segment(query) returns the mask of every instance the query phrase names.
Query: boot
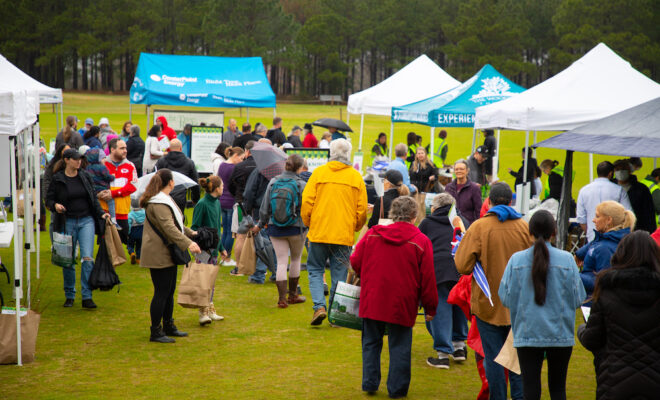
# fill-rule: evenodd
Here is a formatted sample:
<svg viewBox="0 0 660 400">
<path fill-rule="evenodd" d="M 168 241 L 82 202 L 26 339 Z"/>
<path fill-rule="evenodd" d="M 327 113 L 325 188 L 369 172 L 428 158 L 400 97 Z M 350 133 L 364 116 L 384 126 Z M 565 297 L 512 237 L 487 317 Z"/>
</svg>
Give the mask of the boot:
<svg viewBox="0 0 660 400">
<path fill-rule="evenodd" d="M 209 307 L 203 307 L 199 309 L 199 323 L 202 327 L 203 326 L 210 324 L 212 321 L 211 317 L 209 315 L 208 311 Z"/>
<path fill-rule="evenodd" d="M 180 337 L 185 337 L 189 335 L 185 332 L 182 332 L 178 330 L 176 326 L 174 325 L 174 321 L 175 320 L 171 319 L 167 321 L 163 321 L 164 329 L 165 334 L 169 336 Z"/>
<path fill-rule="evenodd" d="M 165 334 L 163 331 L 161 326 L 160 325 L 156 327 L 151 326 L 151 333 L 150 340 L 151 342 L 166 343 L 175 343 L 174 339 L 167 336 Z"/>
<path fill-rule="evenodd" d="M 286 299 L 287 289 L 287 282 L 288 281 L 285 280 L 281 281 L 277 281 L 275 282 L 277 287 L 279 296 L 278 303 L 279 304 L 277 304 L 279 308 L 287 308 L 288 304 Z"/>
<path fill-rule="evenodd" d="M 327 314 L 326 309 L 323 305 L 319 309 L 314 312 L 313 318 L 311 322 L 311 325 L 316 326 L 321 325 L 322 321 L 326 318 Z"/>
<path fill-rule="evenodd" d="M 289 277 L 288 284 L 288 294 L 287 303 L 291 304 L 305 303 L 306 299 L 305 297 L 298 294 L 298 285 L 299 277 L 293 278 Z"/>
<path fill-rule="evenodd" d="M 210 318 L 211 320 L 215 321 L 219 321 L 224 320 L 224 317 L 217 314 L 213 304 L 212 301 L 207 308 L 207 314 Z"/>
</svg>

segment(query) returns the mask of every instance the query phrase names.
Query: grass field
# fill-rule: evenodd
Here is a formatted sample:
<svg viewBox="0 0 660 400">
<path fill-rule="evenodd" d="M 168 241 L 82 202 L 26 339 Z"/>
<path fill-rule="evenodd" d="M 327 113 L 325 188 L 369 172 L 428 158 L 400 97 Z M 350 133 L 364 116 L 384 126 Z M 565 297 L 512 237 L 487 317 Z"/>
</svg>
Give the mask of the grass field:
<svg viewBox="0 0 660 400">
<path fill-rule="evenodd" d="M 329 327 L 326 323 L 319 328 L 309 327 L 312 311 L 305 271 L 300 283 L 309 302 L 282 310 L 276 308 L 276 289 L 273 284 L 249 285 L 244 278 L 229 277 L 229 268 L 221 267 L 217 282 L 215 304 L 225 320 L 204 328 L 197 325 L 197 311 L 175 306 L 174 316 L 180 329 L 189 332 L 190 337 L 179 339 L 175 345 L 149 344 L 149 306 L 152 290 L 148 271 L 128 264 L 118 267 L 117 271 L 123 283 L 119 292 L 94 292 L 94 299 L 99 308 L 94 311 L 81 310 L 79 294 L 73 308 L 65 310 L 60 267 L 50 265 L 48 234 L 41 233 L 41 279 L 37 281 L 33 265 L 33 289 L 43 311 L 38 339 L 36 362 L 21 367 L 0 365 L 0 392 L 3 399 L 207 398 L 236 399 L 339 399 L 367 398 L 361 392 L 360 332 Z M 425 359 L 433 355 L 432 342 L 420 318 L 414 332 L 412 355 L 412 379 L 409 398 L 426 399 L 475 399 L 480 386 L 472 350 L 464 365 L 452 363 L 450 371 L 436 370 L 426 366 Z M 65 115 L 74 114 L 80 119 L 107 117 L 116 131 L 128 117 L 128 97 L 65 93 Z M 568 373 L 568 399 L 586 399 L 595 397 L 595 381 L 591 354 L 578 344 L 574 349 Z M 284 104 L 277 108 L 286 129 L 322 117 L 340 117 L 340 107 Z M 519 133 L 507 132 L 502 135 L 502 170 L 508 166 L 518 169 L 524 137 Z M 471 145 L 471 129 L 450 129 L 449 134 L 450 160 L 467 155 Z M 390 131 L 388 118 L 365 117 L 365 151 L 369 150 L 378 133 Z M 41 114 L 42 136 L 47 139 L 55 135 L 54 115 L 46 105 Z M 577 185 L 584 185 L 588 178 L 587 155 L 576 155 Z M 411 128 L 421 134 L 429 131 L 416 125 L 396 125 L 396 138 L 399 142 Z M 272 109 L 250 111 L 251 122 L 272 119 Z M 383 356 L 383 381 L 377 398 L 386 398 L 387 352 L 385 345 Z M 1 249 L 3 263 L 13 272 L 12 249 Z M 144 110 L 134 108 L 133 121 L 146 130 Z M 245 119 L 245 110 L 224 110 L 226 118 L 235 117 L 241 124 Z M 562 153 L 542 150 L 537 157 L 563 160 Z M 0 275 L 0 288 L 7 302 L 11 296 L 11 288 Z M 352 115 L 351 124 L 359 127 L 359 118 Z M 357 148 L 357 138 L 354 134 L 353 143 Z M 644 159 L 646 172 L 650 163 Z"/>
</svg>

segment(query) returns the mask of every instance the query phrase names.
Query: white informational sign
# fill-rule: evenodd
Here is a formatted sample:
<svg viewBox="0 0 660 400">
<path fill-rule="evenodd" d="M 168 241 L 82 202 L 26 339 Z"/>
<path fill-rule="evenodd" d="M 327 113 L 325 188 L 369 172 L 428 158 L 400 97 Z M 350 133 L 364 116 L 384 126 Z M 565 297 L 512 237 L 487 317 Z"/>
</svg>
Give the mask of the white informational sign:
<svg viewBox="0 0 660 400">
<path fill-rule="evenodd" d="M 308 169 L 309 172 L 313 172 L 315 168 L 325 164 L 329 161 L 329 149 L 305 148 L 288 148 L 283 150 L 288 154 L 298 154 L 307 161 Z"/>
<path fill-rule="evenodd" d="M 191 158 L 194 162 L 198 173 L 215 173 L 218 171 L 212 171 L 212 165 L 211 156 L 215 151 L 217 147 L 222 141 L 222 135 L 223 129 L 219 127 L 199 126 L 192 126 L 191 143 Z"/>
<path fill-rule="evenodd" d="M 224 112 L 208 111 L 198 111 L 176 110 L 154 110 L 153 124 L 155 124 L 156 119 L 161 116 L 165 117 L 168 123 L 168 126 L 178 132 L 182 131 L 186 124 L 197 126 L 204 124 L 205 126 L 224 127 Z"/>
<path fill-rule="evenodd" d="M 359 172 L 363 171 L 362 170 L 363 162 L 363 153 L 361 152 L 355 152 L 353 156 L 353 165 L 355 169 Z"/>
</svg>

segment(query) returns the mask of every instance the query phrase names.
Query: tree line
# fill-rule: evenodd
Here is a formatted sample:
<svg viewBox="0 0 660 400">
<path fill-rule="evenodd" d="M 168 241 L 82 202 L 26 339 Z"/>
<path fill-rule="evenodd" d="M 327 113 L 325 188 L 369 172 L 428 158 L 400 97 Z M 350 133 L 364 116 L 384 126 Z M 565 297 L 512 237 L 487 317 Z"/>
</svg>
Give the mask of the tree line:
<svg viewBox="0 0 660 400">
<path fill-rule="evenodd" d="M 626 59 L 636 68 L 657 81 L 660 77 L 660 1 L 654 0 L 139 0 L 71 0 L 54 2 L 49 0 L 0 0 L 0 53 L 33 77 L 49 85 L 68 89 L 102 91 L 127 91 L 132 83 L 140 52 L 246 57 L 259 56 L 263 58 L 272 88 L 278 96 L 316 96 L 320 94 L 340 94 L 345 98 L 350 94 L 378 83 L 421 54 L 426 54 L 455 78 L 464 81 L 488 63 L 517 83 L 528 88 L 559 72 L 602 40 Z"/>
</svg>

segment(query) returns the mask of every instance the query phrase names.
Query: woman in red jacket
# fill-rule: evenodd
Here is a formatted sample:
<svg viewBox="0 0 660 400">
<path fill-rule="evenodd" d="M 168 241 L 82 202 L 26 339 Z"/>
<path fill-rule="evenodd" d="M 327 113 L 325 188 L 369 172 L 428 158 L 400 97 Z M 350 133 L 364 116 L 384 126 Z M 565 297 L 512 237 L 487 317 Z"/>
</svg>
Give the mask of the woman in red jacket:
<svg viewBox="0 0 660 400">
<path fill-rule="evenodd" d="M 427 321 L 432 320 L 436 312 L 438 300 L 433 262 L 433 251 L 431 241 L 414 225 L 417 215 L 417 202 L 407 195 L 393 200 L 389 216 L 395 223 L 386 226 L 378 225 L 370 229 L 359 243 L 350 259 L 352 267 L 361 279 L 361 287 L 359 316 L 363 319 L 362 340 L 363 370 L 362 390 L 372 394 L 377 391 L 380 383 L 380 358 L 385 330 L 388 330 L 390 362 L 387 385 L 390 398 L 406 397 L 408 391 L 411 375 L 410 369 L 411 363 L 412 329 L 415 323 L 419 302 L 424 306 Z"/>
</svg>

